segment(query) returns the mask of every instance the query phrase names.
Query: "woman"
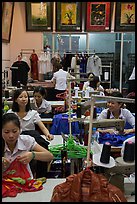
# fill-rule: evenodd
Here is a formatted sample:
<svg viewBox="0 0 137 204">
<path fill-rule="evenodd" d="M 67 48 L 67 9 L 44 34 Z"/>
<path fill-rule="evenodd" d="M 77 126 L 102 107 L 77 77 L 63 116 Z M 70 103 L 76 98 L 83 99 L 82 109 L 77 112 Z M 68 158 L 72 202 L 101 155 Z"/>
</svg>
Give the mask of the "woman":
<svg viewBox="0 0 137 204">
<path fill-rule="evenodd" d="M 90 88 L 91 91 L 99 91 L 100 93 L 100 95 L 104 95 L 104 90 L 103 86 L 100 85 L 100 81 L 98 76 L 96 76 L 92 73 L 88 74 L 88 81 L 84 82 L 83 89 L 84 92 L 87 88 Z"/>
<path fill-rule="evenodd" d="M 55 87 L 54 92 L 55 96 L 55 100 L 58 100 L 57 95 L 58 94 L 64 93 L 66 91 L 67 87 L 67 78 L 70 77 L 71 79 L 75 79 L 75 77 L 71 75 L 66 71 L 64 71 L 62 65 L 59 63 L 57 63 L 55 64 L 56 68 L 57 71 L 54 73 L 52 78 L 51 81 L 54 85 Z"/>
<path fill-rule="evenodd" d="M 33 177 L 33 175 L 30 168 L 29 163 L 34 159 L 36 160 L 49 162 L 49 161 L 53 160 L 53 155 L 47 150 L 41 146 L 36 142 L 34 138 L 28 135 L 20 135 L 21 128 L 20 126 L 20 122 L 18 116 L 13 113 L 7 113 L 3 115 L 2 120 L 2 134 L 3 142 L 2 149 L 3 147 L 2 156 L 2 170 L 5 171 L 13 161 L 17 158 L 18 161 L 23 163 L 23 164 L 27 165 L 27 168 L 31 176 L 32 179 Z"/>
<path fill-rule="evenodd" d="M 53 117 L 52 112 L 52 108 L 50 103 L 45 99 L 46 97 L 46 91 L 44 87 L 39 86 L 35 88 L 33 93 L 34 99 L 32 102 L 32 109 L 37 110 L 40 115 L 40 117 L 45 117 L 43 118 L 49 117 Z"/>
<path fill-rule="evenodd" d="M 44 139 L 50 140 L 49 141 L 53 139 L 53 135 L 50 134 L 48 130 L 44 125 L 42 122 L 38 112 L 35 110 L 31 110 L 30 103 L 30 99 L 28 93 L 25 89 L 16 89 L 14 93 L 13 98 L 12 111 L 11 109 L 7 112 L 10 113 L 15 113 L 19 118 L 21 125 L 22 133 L 20 134 L 26 134 L 30 135 L 35 138 L 36 142 L 46 149 L 48 149 L 48 144 L 50 144 Z M 43 162 L 37 162 L 37 168 L 36 173 L 38 176 L 39 177 L 44 176 L 46 175 L 42 175 L 40 169 L 45 169 L 45 174 L 46 172 L 47 166 L 48 165 Z M 45 139 L 44 138 L 42 138 L 39 132 L 35 130 L 35 125 L 37 124 L 38 126 L 45 136 Z"/>
<path fill-rule="evenodd" d="M 135 118 L 129 110 L 125 108 L 123 108 L 123 103 L 121 102 L 119 102 L 111 100 L 107 103 L 108 108 L 103 110 L 97 119 L 97 120 L 104 119 L 124 119 L 125 121 L 125 123 L 130 123 L 128 124 L 132 127 L 130 129 L 126 129 L 126 127 L 125 126 L 124 132 L 125 134 L 134 133 L 135 131 Z M 110 96 L 117 97 L 118 97 L 122 98 L 123 96 L 120 92 L 116 91 L 117 92 L 112 92 Z M 114 128 L 112 129 L 103 129 L 105 130 L 98 129 L 98 131 L 103 132 L 107 132 L 112 133 L 114 132 Z"/>
</svg>

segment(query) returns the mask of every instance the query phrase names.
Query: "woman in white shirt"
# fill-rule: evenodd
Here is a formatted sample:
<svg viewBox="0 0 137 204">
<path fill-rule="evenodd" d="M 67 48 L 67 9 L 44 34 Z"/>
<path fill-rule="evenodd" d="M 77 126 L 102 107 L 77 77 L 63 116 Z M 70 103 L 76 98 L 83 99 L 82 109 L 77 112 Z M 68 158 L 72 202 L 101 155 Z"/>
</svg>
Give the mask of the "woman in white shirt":
<svg viewBox="0 0 137 204">
<path fill-rule="evenodd" d="M 100 85 L 100 81 L 98 76 L 96 76 L 92 73 L 91 72 L 88 76 L 88 81 L 86 82 L 84 82 L 83 88 L 84 92 L 88 87 L 90 91 L 99 91 L 100 93 L 100 95 L 104 95 L 104 88 Z"/>
<path fill-rule="evenodd" d="M 29 163 L 34 159 L 36 160 L 49 162 L 50 161 L 53 159 L 53 155 L 47 150 L 41 146 L 36 142 L 34 138 L 28 135 L 20 135 L 21 128 L 19 119 L 17 115 L 13 113 L 7 113 L 3 115 L 2 120 L 2 171 L 4 172 L 15 159 L 24 164 L 27 168 L 30 174 L 31 178 L 33 178 L 33 175 L 30 168 Z"/>
<path fill-rule="evenodd" d="M 111 100 L 107 103 L 108 108 L 103 110 L 99 116 L 98 116 L 97 120 L 106 119 L 124 119 L 126 124 L 126 122 L 133 128 L 127 129 L 125 127 L 124 132 L 125 134 L 134 133 L 135 131 L 135 118 L 129 110 L 125 108 L 123 108 L 123 103 L 121 102 L 119 102 Z M 118 91 L 114 92 L 112 92 L 110 96 L 117 97 L 123 98 L 122 97 L 124 96 Z M 106 129 L 97 129 L 101 132 L 106 132 L 113 133 L 115 131 L 113 126 L 113 128 L 109 129 L 105 128 Z"/>
<path fill-rule="evenodd" d="M 44 87 L 38 86 L 39 87 L 35 87 L 33 94 L 34 98 L 32 102 L 32 106 L 31 104 L 32 109 L 37 110 L 40 115 L 40 117 L 44 117 L 44 118 L 48 117 L 52 117 L 52 108 L 50 103 L 45 99 L 46 97 L 46 91 Z"/>
<path fill-rule="evenodd" d="M 42 122 L 38 112 L 35 110 L 31 110 L 30 104 L 30 100 L 28 92 L 24 89 L 16 89 L 14 93 L 13 98 L 12 111 L 11 109 L 7 112 L 11 112 L 16 114 L 19 118 L 21 125 L 22 134 L 26 134 L 30 135 L 35 138 L 38 143 L 39 144 L 45 148 L 48 149 L 48 144 L 50 143 L 43 138 L 42 138 L 39 132 L 35 130 L 35 125 L 37 124 L 47 140 L 51 140 L 53 139 L 53 135 L 50 134 L 48 129 L 46 128 Z M 48 166 L 43 163 L 45 162 L 37 162 L 37 172 L 36 172 L 39 178 L 40 177 L 45 176 L 47 167 Z M 44 170 L 41 172 L 40 168 Z"/>
</svg>

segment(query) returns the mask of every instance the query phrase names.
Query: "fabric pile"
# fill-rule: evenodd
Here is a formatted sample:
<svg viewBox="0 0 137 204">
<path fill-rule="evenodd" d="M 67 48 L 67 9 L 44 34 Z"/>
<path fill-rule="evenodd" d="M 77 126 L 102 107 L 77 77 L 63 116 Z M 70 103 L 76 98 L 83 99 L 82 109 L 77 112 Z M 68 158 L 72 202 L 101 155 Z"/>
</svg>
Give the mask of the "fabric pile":
<svg viewBox="0 0 137 204">
<path fill-rule="evenodd" d="M 69 136 L 67 140 L 66 144 L 62 144 L 49 146 L 49 151 L 53 154 L 56 159 L 60 159 L 61 157 L 61 150 L 66 150 L 67 152 L 67 157 L 70 158 L 85 158 L 87 155 L 87 147 L 83 146 L 80 145 L 75 143 L 73 136 Z M 91 155 L 93 153 L 92 150 L 90 151 Z"/>
<path fill-rule="evenodd" d="M 47 182 L 46 181 L 46 178 L 44 177 L 36 179 L 32 179 L 30 176 L 30 174 L 26 167 L 26 165 L 22 164 L 22 163 L 15 159 L 11 164 L 7 170 L 3 173 L 2 180 L 2 197 L 16 197 L 18 193 L 25 192 L 31 192 L 38 191 L 43 189 L 43 183 Z"/>
<path fill-rule="evenodd" d="M 120 135 L 122 134 L 117 134 L 103 133 L 99 133 L 99 137 L 98 140 L 100 144 L 104 144 L 104 143 L 108 142 L 113 146 L 122 146 L 123 142 L 127 139 L 131 137 L 135 136 L 135 133 L 126 134 Z"/>
</svg>

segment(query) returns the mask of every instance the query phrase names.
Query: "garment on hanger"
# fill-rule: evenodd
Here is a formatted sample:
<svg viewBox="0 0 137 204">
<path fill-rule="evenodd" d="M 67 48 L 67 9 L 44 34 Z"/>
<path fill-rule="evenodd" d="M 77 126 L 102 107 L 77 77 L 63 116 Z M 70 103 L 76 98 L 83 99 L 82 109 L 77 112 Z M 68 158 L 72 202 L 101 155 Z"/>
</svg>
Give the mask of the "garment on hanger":
<svg viewBox="0 0 137 204">
<path fill-rule="evenodd" d="M 26 62 L 22 60 L 21 56 L 19 54 L 18 59 L 17 61 L 13 63 L 11 67 L 17 67 L 17 69 L 12 69 L 12 86 L 17 86 L 18 81 L 25 86 L 27 85 L 28 75 L 29 70 L 30 72 L 30 68 L 29 66 Z"/>
<path fill-rule="evenodd" d="M 64 53 L 64 55 L 61 61 L 61 63 L 63 67 L 63 69 L 64 71 L 68 71 L 68 68 L 72 67 L 71 66 L 71 62 L 73 56 L 74 56 L 71 52 L 68 52 Z"/>
<path fill-rule="evenodd" d="M 85 73 L 86 73 L 86 70 L 88 57 L 84 56 L 86 55 L 81 55 L 80 66 L 80 72 Z M 84 77 L 84 76 L 83 75 L 83 77 Z"/>
<path fill-rule="evenodd" d="M 74 69 L 74 73 L 76 73 L 75 78 L 78 79 L 80 78 L 80 73 L 79 75 L 80 71 L 80 59 L 78 55 L 76 54 L 73 58 L 72 56 L 71 63 L 71 68 Z"/>
<path fill-rule="evenodd" d="M 46 73 L 51 71 L 51 67 L 50 56 L 50 51 L 49 53 L 48 51 L 43 53 L 39 56 L 38 61 L 39 59 L 38 64 L 38 70 L 40 74 L 46 74 Z"/>
<path fill-rule="evenodd" d="M 98 57 L 100 56 L 98 56 L 94 54 L 95 55 L 90 56 L 88 59 L 87 64 L 87 68 L 86 66 L 87 70 L 87 73 L 91 73 L 91 72 L 95 74 L 93 75 L 100 77 L 101 74 L 102 76 L 102 66 L 101 68 L 102 65 L 101 58 Z"/>
<path fill-rule="evenodd" d="M 33 52 L 30 57 L 31 69 L 31 76 L 33 80 L 38 80 L 38 58 L 37 54 L 36 54 L 34 49 L 33 48 Z"/>
</svg>

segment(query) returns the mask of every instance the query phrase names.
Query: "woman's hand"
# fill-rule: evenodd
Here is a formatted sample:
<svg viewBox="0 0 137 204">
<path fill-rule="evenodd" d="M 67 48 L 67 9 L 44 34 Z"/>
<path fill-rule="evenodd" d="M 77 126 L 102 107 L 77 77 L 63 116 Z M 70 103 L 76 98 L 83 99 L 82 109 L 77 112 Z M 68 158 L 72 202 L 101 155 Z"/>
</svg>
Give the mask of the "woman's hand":
<svg viewBox="0 0 137 204">
<path fill-rule="evenodd" d="M 4 171 L 9 167 L 10 163 L 10 162 L 7 158 L 3 157 L 2 158 L 2 171 Z"/>
<path fill-rule="evenodd" d="M 17 156 L 17 159 L 21 162 L 26 165 L 27 164 L 31 162 L 29 161 L 31 161 L 33 157 L 32 152 L 26 152 L 24 153 L 20 154 L 22 155 Z"/>
<path fill-rule="evenodd" d="M 115 134 L 119 134 L 117 133 L 119 132 L 114 129 L 105 129 L 101 130 L 103 129 L 98 129 L 98 132 L 103 133 Z"/>
<path fill-rule="evenodd" d="M 135 129 L 124 129 L 124 134 L 126 134 L 135 133 Z"/>
<path fill-rule="evenodd" d="M 54 136 L 52 134 L 48 134 L 46 137 L 46 139 L 50 141 L 54 139 Z"/>
</svg>

